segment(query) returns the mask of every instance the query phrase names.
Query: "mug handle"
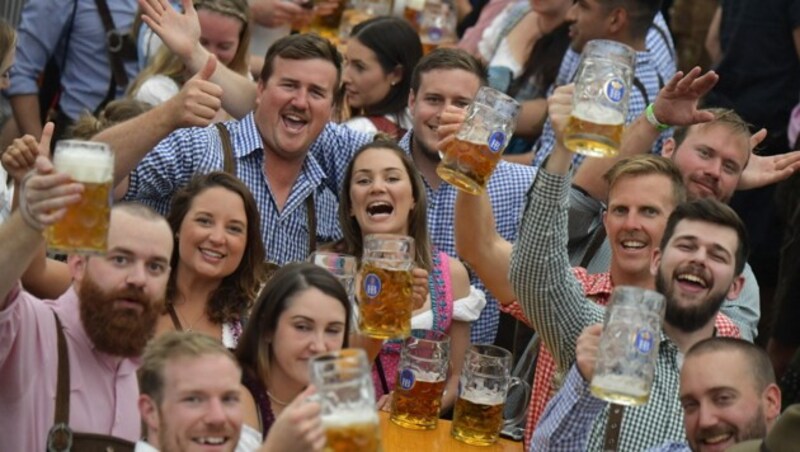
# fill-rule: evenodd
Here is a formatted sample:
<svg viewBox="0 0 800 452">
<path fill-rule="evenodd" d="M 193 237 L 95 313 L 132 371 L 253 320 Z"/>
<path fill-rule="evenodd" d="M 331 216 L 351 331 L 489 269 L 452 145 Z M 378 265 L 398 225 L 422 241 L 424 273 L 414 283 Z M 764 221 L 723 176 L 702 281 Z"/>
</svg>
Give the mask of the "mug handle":
<svg viewBox="0 0 800 452">
<path fill-rule="evenodd" d="M 512 418 L 504 420 L 504 428 L 513 425 L 520 423 L 525 417 L 527 413 L 528 403 L 530 399 L 531 391 L 530 385 L 517 377 L 511 377 L 509 386 L 509 390 L 515 386 L 522 386 L 524 394 L 524 402 L 521 409 Z"/>
</svg>

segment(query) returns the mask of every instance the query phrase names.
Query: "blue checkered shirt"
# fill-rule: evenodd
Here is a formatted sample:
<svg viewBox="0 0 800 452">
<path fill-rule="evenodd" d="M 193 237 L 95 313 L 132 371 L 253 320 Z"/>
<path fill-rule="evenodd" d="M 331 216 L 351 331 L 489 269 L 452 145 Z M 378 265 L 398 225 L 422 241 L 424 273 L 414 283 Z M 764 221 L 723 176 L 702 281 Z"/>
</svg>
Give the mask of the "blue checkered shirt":
<svg viewBox="0 0 800 452">
<path fill-rule="evenodd" d="M 497 231 L 507 241 L 514 242 L 526 193 L 535 175 L 535 170 L 530 167 L 501 161 L 497 166 L 488 184 L 488 191 L 496 220 Z M 454 212 L 457 189 L 449 184 L 443 182 L 436 191 L 425 181 L 426 192 L 428 203 L 427 220 L 432 242 L 440 250 L 451 256 L 456 256 L 454 229 Z M 472 325 L 471 337 L 473 343 L 494 343 L 499 323 L 499 311 L 496 299 L 487 290 L 482 282 L 471 274 L 471 284 L 487 293 L 487 303 L 480 316 Z M 400 140 L 399 145 L 407 152 L 411 153 L 412 130 Z"/>
<path fill-rule="evenodd" d="M 588 383 L 582 378 L 574 364 L 566 377 L 562 387 L 550 401 L 546 407 L 538 423 L 531 441 L 530 452 L 546 451 L 551 452 L 563 451 L 568 452 L 587 450 L 587 443 L 595 420 L 605 408 L 607 403 L 593 396 L 590 391 Z M 692 452 L 686 443 L 671 441 L 650 449 L 646 452 Z"/>
<path fill-rule="evenodd" d="M 648 104 L 654 102 L 658 92 L 670 79 L 676 71 L 674 47 L 666 24 L 662 15 L 658 13 L 648 34 L 646 40 L 647 51 L 637 52 L 634 76 L 641 84 L 645 88 L 644 92 L 636 86 L 631 86 L 626 124 L 630 124 L 638 117 L 643 114 Z M 569 48 L 563 58 L 556 81 L 548 90 L 548 97 L 552 94 L 556 87 L 573 82 L 575 78 L 580 62 L 580 54 Z M 555 143 L 555 137 L 549 117 L 545 123 L 542 134 L 533 149 L 536 153 L 533 165 L 538 168 L 551 152 Z M 660 154 L 663 142 L 672 135 L 672 131 L 668 130 L 662 133 L 652 148 L 653 153 Z M 573 159 L 573 164 L 577 166 L 582 162 L 585 156 L 576 153 Z"/>
<path fill-rule="evenodd" d="M 236 176 L 249 187 L 255 198 L 261 217 L 261 229 L 268 260 L 280 265 L 306 259 L 309 248 L 309 230 L 305 198 L 313 196 L 317 219 L 316 234 L 318 243 L 341 239 L 338 217 L 338 191 L 351 155 L 362 145 L 372 140 L 372 135 L 360 133 L 332 123 L 327 124 L 310 149 L 283 209 L 278 209 L 263 171 L 264 157 L 262 139 L 251 113 L 240 121 L 232 121 L 225 124 L 230 134 L 236 162 Z M 172 194 L 187 183 L 193 175 L 223 169 L 223 154 L 221 141 L 217 129 L 212 126 L 207 128 L 189 128 L 175 131 L 161 142 L 148 154 L 131 174 L 129 189 L 125 198 L 141 201 L 165 215 L 168 210 Z"/>
</svg>

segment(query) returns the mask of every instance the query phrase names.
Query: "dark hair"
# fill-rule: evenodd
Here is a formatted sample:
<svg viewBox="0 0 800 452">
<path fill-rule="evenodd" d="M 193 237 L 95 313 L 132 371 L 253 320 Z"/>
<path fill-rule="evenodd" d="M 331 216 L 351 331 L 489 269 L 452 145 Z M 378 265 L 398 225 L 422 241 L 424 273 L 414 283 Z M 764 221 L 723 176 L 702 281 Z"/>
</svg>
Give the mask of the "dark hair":
<svg viewBox="0 0 800 452">
<path fill-rule="evenodd" d="M 716 200 L 709 198 L 706 198 L 679 204 L 669 217 L 659 248 L 663 251 L 674 234 L 677 224 L 684 220 L 700 221 L 730 228 L 737 232 L 738 242 L 735 258 L 735 274 L 740 276 L 749 255 L 749 242 L 746 227 L 735 211 L 728 206 Z"/>
<path fill-rule="evenodd" d="M 415 261 L 418 266 L 432 272 L 431 245 L 427 225 L 427 201 L 425 188 L 421 176 L 406 152 L 393 141 L 385 139 L 379 139 L 364 145 L 355 152 L 347 167 L 339 199 L 339 219 L 343 234 L 345 248 L 344 252 L 360 258 L 363 253 L 363 233 L 355 217 L 351 215 L 352 207 L 352 201 L 350 195 L 350 187 L 352 183 L 354 165 L 359 156 L 368 150 L 377 149 L 385 149 L 396 155 L 401 161 L 409 177 L 412 188 L 412 193 L 415 204 L 409 216 L 408 233 L 415 240 Z"/>
<path fill-rule="evenodd" d="M 390 73 L 399 67 L 403 72 L 400 81 L 391 87 L 387 96 L 375 105 L 364 107 L 362 112 L 353 112 L 358 114 L 374 116 L 394 114 L 401 116 L 407 105 L 411 84 L 412 73 L 417 64 L 422 57 L 422 45 L 418 34 L 405 20 L 393 17 L 379 16 L 360 23 L 353 28 L 350 39 L 354 39 L 374 52 L 384 74 Z"/>
<path fill-rule="evenodd" d="M 350 331 L 351 305 L 346 291 L 340 282 L 328 270 L 310 263 L 299 262 L 285 265 L 276 271 L 263 289 L 254 306 L 247 324 L 235 351 L 236 358 L 247 373 L 263 382 L 267 381 L 272 345 L 266 342 L 265 338 L 275 333 L 280 317 L 296 295 L 310 288 L 315 288 L 339 301 L 345 309 L 345 333 L 342 347 L 348 347 L 348 332 Z"/>
<path fill-rule="evenodd" d="M 683 177 L 675 163 L 671 160 L 664 157 L 650 154 L 638 155 L 623 159 L 614 164 L 603 176 L 604 180 L 608 183 L 609 192 L 619 179 L 629 177 L 633 177 L 651 175 L 662 175 L 670 180 L 672 187 L 672 193 L 674 205 L 677 205 L 686 201 L 687 197 L 687 191 L 683 181 Z"/>
<path fill-rule="evenodd" d="M 88 140 L 102 131 L 114 125 L 135 117 L 147 111 L 151 108 L 150 104 L 130 98 L 123 98 L 110 101 L 96 117 L 87 111 L 80 116 L 69 129 L 68 134 L 72 138 Z"/>
<path fill-rule="evenodd" d="M 633 38 L 644 39 L 653 23 L 655 17 L 657 13 L 661 8 L 662 0 L 598 0 L 605 8 L 607 12 L 616 8 L 622 8 L 626 10 L 628 18 L 629 27 L 629 33 Z"/>
<path fill-rule="evenodd" d="M 487 85 L 487 71 L 485 65 L 472 55 L 462 49 L 450 48 L 437 48 L 421 59 L 414 70 L 412 75 L 411 88 L 412 92 L 416 94 L 420 88 L 422 75 L 428 72 L 436 70 L 451 70 L 460 69 L 474 74 L 480 81 L 481 86 Z"/>
<path fill-rule="evenodd" d="M 185 357 L 196 358 L 208 355 L 219 355 L 230 359 L 239 370 L 239 365 L 232 353 L 219 341 L 205 334 L 194 332 L 172 331 L 163 334 L 155 338 L 148 343 L 142 357 L 142 363 L 137 371 L 140 393 L 147 395 L 160 405 L 163 399 L 163 392 L 165 376 L 164 371 L 169 361 Z"/>
<path fill-rule="evenodd" d="M 336 48 L 330 41 L 315 34 L 308 34 L 304 33 L 285 36 L 277 41 L 268 49 L 259 78 L 261 82 L 266 84 L 274 71 L 274 61 L 277 57 L 290 60 L 306 60 L 319 59 L 330 62 L 336 69 L 336 80 L 333 86 L 334 95 L 341 83 L 342 63 L 342 56 Z"/>
<path fill-rule="evenodd" d="M 729 337 L 712 337 L 700 341 L 692 346 L 686 354 L 685 359 L 692 357 L 714 352 L 724 352 L 726 356 L 730 356 L 734 352 L 740 352 L 746 360 L 745 366 L 753 375 L 756 385 L 756 390 L 760 392 L 764 390 L 768 385 L 776 383 L 776 379 L 770 359 L 766 352 L 756 345 L 747 341 L 741 339 Z"/>
<path fill-rule="evenodd" d="M 167 303 L 172 303 L 177 295 L 177 266 L 179 259 L 178 233 L 182 224 L 196 197 L 210 188 L 220 187 L 236 194 L 242 199 L 247 220 L 246 244 L 242 260 L 234 272 L 224 278 L 217 289 L 212 293 L 206 305 L 206 313 L 211 321 L 218 324 L 240 319 L 242 314 L 249 308 L 263 280 L 264 270 L 265 252 L 260 229 L 260 217 L 256 203 L 249 189 L 237 178 L 227 173 L 217 171 L 193 177 L 188 184 L 176 192 L 171 201 L 171 207 L 167 219 L 175 235 L 175 244 L 171 259 L 172 271 L 169 278 L 167 288 Z"/>
<path fill-rule="evenodd" d="M 564 22 L 553 30 L 537 39 L 524 65 L 522 74 L 509 86 L 508 94 L 513 97 L 525 86 L 532 82 L 538 90 L 543 93 L 555 82 L 563 57 L 570 44 L 569 31 L 570 23 Z"/>
</svg>

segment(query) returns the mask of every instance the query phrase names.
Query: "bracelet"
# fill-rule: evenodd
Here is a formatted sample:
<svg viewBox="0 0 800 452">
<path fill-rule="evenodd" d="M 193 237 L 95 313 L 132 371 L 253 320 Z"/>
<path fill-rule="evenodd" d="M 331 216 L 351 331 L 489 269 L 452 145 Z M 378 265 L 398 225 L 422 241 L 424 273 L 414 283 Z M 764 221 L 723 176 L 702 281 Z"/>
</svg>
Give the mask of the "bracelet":
<svg viewBox="0 0 800 452">
<path fill-rule="evenodd" d="M 35 174 L 35 171 L 31 171 L 25 175 L 19 185 L 19 210 L 23 220 L 28 226 L 37 231 L 44 231 L 46 225 L 36 219 L 32 212 L 30 210 L 30 205 L 25 198 L 28 179 Z"/>
<path fill-rule="evenodd" d="M 654 110 L 654 103 L 650 103 L 645 110 L 645 116 L 648 122 L 660 132 L 662 132 L 670 128 L 672 126 L 659 122 L 655 115 Z"/>
</svg>

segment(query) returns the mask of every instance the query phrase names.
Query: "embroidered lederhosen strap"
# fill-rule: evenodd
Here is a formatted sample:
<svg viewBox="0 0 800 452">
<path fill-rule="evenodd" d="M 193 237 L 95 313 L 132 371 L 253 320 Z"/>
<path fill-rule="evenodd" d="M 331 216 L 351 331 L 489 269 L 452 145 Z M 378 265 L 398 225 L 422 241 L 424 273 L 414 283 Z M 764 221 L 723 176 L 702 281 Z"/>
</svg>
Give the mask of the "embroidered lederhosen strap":
<svg viewBox="0 0 800 452">
<path fill-rule="evenodd" d="M 619 439 L 624 411 L 624 406 L 617 404 L 610 404 L 608 417 L 606 425 L 603 451 L 617 451 L 619 447 Z"/>
<path fill-rule="evenodd" d="M 54 424 L 48 433 L 47 442 L 47 452 L 68 452 L 72 451 L 79 452 L 133 452 L 135 445 L 129 441 L 108 435 L 75 432 L 69 427 L 70 383 L 69 359 L 67 343 L 59 317 L 54 313 L 56 324 L 58 358 Z"/>
</svg>

